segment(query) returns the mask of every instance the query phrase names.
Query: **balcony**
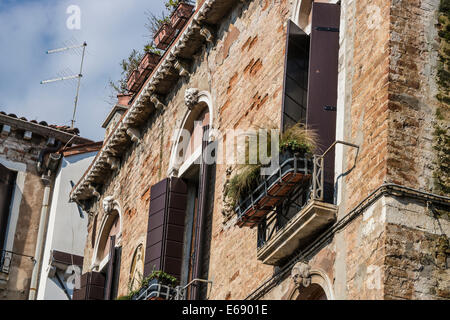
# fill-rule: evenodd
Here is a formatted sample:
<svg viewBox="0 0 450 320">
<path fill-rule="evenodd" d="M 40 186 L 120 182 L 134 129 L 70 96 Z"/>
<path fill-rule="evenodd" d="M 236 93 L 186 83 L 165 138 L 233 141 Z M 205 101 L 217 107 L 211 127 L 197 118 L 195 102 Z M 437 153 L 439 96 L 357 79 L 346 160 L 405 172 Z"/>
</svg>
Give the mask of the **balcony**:
<svg viewBox="0 0 450 320">
<path fill-rule="evenodd" d="M 281 164 L 272 175 L 268 176 L 247 198 L 239 203 L 235 210 L 238 216 L 237 226 L 242 227 L 255 227 L 264 219 L 266 215 L 273 211 L 273 208 L 281 204 L 282 201 L 298 189 L 305 189 L 309 184 L 308 182 L 311 178 L 313 171 L 313 165 L 312 158 L 307 156 L 299 157 L 293 155 L 285 161 L 283 158 Z"/>
<path fill-rule="evenodd" d="M 132 300 L 171 300 L 175 299 L 176 291 L 173 287 L 159 283 L 158 281 L 153 281 L 145 288 L 139 291 L 139 293 L 133 296 Z"/>
<path fill-rule="evenodd" d="M 336 221 L 336 216 L 337 206 L 316 200 L 311 200 L 295 215 L 290 219 L 286 221 L 280 220 L 281 215 L 275 214 L 268 216 L 266 220 L 259 226 L 259 245 L 257 253 L 257 259 L 262 261 L 264 264 L 275 265 L 280 265 L 287 258 L 296 252 L 299 248 L 303 247 L 328 226 Z"/>
<path fill-rule="evenodd" d="M 10 266 L 13 254 L 12 252 L 3 250 L 0 250 L 0 273 L 9 274 Z"/>
<path fill-rule="evenodd" d="M 306 156 L 301 158 L 295 156 L 284 161 L 274 173 L 263 181 L 246 200 L 242 201 L 236 209 L 238 216 L 238 225 L 251 227 L 258 226 L 257 258 L 265 264 L 274 265 L 281 265 L 298 250 L 310 243 L 320 233 L 336 221 L 337 206 L 324 202 L 324 155 L 315 155 L 311 158 Z"/>
</svg>

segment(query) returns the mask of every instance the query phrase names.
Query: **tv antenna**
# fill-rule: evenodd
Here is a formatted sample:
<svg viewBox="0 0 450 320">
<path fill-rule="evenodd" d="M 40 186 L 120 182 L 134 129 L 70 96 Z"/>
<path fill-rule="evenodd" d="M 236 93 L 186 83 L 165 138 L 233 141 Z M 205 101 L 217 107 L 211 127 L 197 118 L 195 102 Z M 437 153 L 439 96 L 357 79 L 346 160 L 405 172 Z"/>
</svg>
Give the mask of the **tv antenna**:
<svg viewBox="0 0 450 320">
<path fill-rule="evenodd" d="M 58 53 L 66 51 L 75 49 L 82 48 L 82 55 L 80 67 L 80 71 L 78 75 L 73 75 L 56 78 L 48 80 L 41 81 L 41 84 L 46 84 L 61 81 L 67 80 L 78 79 L 75 99 L 74 104 L 73 116 L 71 122 L 71 127 L 74 128 L 76 111 L 78 103 L 79 95 L 80 88 L 82 75 L 85 52 L 87 45 L 86 41 L 82 45 L 67 46 L 67 47 L 49 50 L 45 53 L 49 54 Z"/>
</svg>

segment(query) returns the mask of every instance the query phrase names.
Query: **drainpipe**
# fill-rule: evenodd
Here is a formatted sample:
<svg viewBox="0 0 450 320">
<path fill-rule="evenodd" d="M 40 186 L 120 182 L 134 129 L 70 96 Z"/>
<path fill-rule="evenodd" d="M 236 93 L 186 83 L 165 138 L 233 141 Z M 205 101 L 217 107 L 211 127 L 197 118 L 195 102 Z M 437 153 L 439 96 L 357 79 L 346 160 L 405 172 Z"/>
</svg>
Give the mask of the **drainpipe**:
<svg viewBox="0 0 450 320">
<path fill-rule="evenodd" d="M 44 190 L 44 194 L 41 211 L 37 241 L 35 252 L 35 257 L 30 287 L 29 296 L 29 300 L 36 300 L 38 278 L 42 256 L 44 244 L 45 225 L 47 220 L 50 195 L 51 188 L 50 185 L 50 178 L 45 179 L 43 175 L 42 180 L 45 186 Z"/>
<path fill-rule="evenodd" d="M 29 300 L 35 300 L 37 296 L 37 290 L 39 275 L 40 270 L 41 272 L 41 263 L 45 241 L 45 237 L 47 224 L 51 190 L 51 179 L 52 171 L 56 171 L 61 158 L 61 154 L 50 153 L 55 152 L 61 147 L 61 142 L 58 141 L 57 145 L 51 148 L 47 148 L 41 151 L 37 165 L 38 172 L 44 171 L 45 164 L 44 163 L 44 156 L 49 153 L 48 168 L 45 168 L 48 174 L 48 175 L 43 174 L 41 178 L 44 185 L 44 195 L 41 208 L 41 212 L 38 232 L 35 252 L 34 257 L 35 257 L 29 293 Z"/>
</svg>

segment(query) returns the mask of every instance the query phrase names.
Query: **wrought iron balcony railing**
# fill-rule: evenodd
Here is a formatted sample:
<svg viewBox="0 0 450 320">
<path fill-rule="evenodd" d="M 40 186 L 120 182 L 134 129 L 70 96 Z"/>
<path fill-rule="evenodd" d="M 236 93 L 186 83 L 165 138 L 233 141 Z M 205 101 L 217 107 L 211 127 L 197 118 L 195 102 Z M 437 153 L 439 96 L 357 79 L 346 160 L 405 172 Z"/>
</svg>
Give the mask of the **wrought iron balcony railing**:
<svg viewBox="0 0 450 320">
<path fill-rule="evenodd" d="M 171 300 L 175 299 L 176 294 L 176 290 L 173 287 L 165 285 L 158 283 L 153 283 L 143 290 L 137 295 L 132 299 L 135 300 Z"/>
<path fill-rule="evenodd" d="M 257 245 L 258 249 L 257 258 L 267 264 L 276 265 L 282 264 L 282 261 L 294 253 L 299 247 L 303 245 L 316 234 L 335 221 L 336 206 L 324 202 L 324 155 L 314 155 L 312 158 L 312 174 L 304 176 L 308 178 L 291 185 L 288 192 L 284 196 L 268 213 L 264 215 L 258 225 L 258 232 Z M 280 176 L 279 183 L 283 183 L 284 170 L 280 167 L 279 174 Z M 296 162 L 296 158 L 288 159 L 287 162 L 292 161 Z M 294 172 L 299 169 L 294 165 Z M 309 166 L 305 168 L 308 170 Z"/>
<path fill-rule="evenodd" d="M 277 207 L 297 189 L 306 186 L 311 179 L 315 166 L 315 160 L 309 156 L 300 157 L 293 155 L 289 158 L 284 160 L 280 165 L 271 175 L 266 177 L 252 193 L 245 199 L 239 203 L 235 210 L 238 216 L 238 226 L 255 227 L 269 214 Z M 324 188 L 317 184 L 317 189 Z M 316 193 L 320 193 L 318 190 Z"/>
<path fill-rule="evenodd" d="M 2 250 L 0 250 L 0 272 L 2 273 L 9 274 L 10 268 L 11 263 L 13 255 L 13 252 Z"/>
<path fill-rule="evenodd" d="M 257 247 L 260 248 L 267 242 L 271 240 L 274 235 L 280 230 L 300 211 L 311 201 L 314 200 L 323 201 L 324 191 L 324 186 L 323 167 L 324 161 L 322 156 L 318 155 L 313 155 L 312 160 L 313 168 L 311 178 L 303 183 L 298 183 L 291 188 L 291 192 L 284 196 L 284 197 L 277 207 L 273 207 L 271 211 L 262 219 L 258 225 L 258 238 Z M 294 161 L 296 159 L 288 159 L 287 162 Z"/>
</svg>

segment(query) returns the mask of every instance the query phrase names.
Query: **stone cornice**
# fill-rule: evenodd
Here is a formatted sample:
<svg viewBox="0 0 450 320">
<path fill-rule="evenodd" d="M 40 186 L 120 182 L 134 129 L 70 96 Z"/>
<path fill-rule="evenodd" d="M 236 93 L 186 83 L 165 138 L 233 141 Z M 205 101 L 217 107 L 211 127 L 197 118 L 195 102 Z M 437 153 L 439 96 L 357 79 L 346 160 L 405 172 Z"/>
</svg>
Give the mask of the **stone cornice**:
<svg viewBox="0 0 450 320">
<path fill-rule="evenodd" d="M 167 95 L 180 77 L 190 77 L 189 65 L 195 52 L 207 43 L 213 41 L 211 26 L 217 25 L 236 3 L 246 1 L 240 0 L 206 0 L 195 12 L 178 37 L 173 43 L 133 100 L 131 105 L 105 141 L 103 146 L 90 166 L 70 194 L 70 200 L 75 201 L 82 201 L 99 195 L 97 187 L 103 184 L 111 173 L 121 168 L 117 161 L 133 142 L 139 142 L 139 128 L 153 111 L 164 107 L 157 97 Z"/>
</svg>

